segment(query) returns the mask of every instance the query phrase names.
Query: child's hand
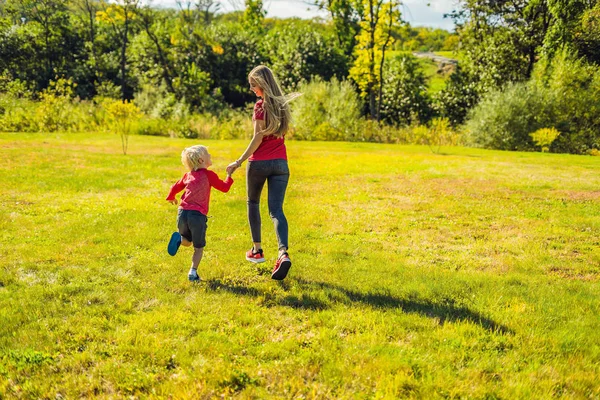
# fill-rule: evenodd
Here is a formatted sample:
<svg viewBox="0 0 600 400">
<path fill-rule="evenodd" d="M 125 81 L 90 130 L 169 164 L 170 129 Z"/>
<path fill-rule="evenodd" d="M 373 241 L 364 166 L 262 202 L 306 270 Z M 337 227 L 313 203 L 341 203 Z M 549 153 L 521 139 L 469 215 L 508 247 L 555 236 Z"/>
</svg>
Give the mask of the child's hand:
<svg viewBox="0 0 600 400">
<path fill-rule="evenodd" d="M 178 204 L 178 200 L 176 198 L 172 200 L 168 200 L 169 202 L 170 203 L 174 205 L 177 205 Z"/>
</svg>

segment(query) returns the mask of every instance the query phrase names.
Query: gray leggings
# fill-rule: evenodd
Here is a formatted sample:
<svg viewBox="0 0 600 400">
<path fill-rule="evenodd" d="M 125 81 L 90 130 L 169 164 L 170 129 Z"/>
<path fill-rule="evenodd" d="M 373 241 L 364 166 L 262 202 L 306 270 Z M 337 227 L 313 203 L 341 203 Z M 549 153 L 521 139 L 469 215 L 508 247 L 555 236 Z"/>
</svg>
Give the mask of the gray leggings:
<svg viewBox="0 0 600 400">
<path fill-rule="evenodd" d="M 283 205 L 285 194 L 289 179 L 289 171 L 287 161 L 282 159 L 273 159 L 275 160 L 253 161 L 247 163 L 247 170 L 248 216 L 253 243 L 261 243 L 261 220 L 259 206 L 261 193 L 266 180 L 268 186 L 268 207 L 270 216 L 273 221 L 278 242 L 279 250 L 288 250 L 288 223 L 283 211 Z"/>
</svg>

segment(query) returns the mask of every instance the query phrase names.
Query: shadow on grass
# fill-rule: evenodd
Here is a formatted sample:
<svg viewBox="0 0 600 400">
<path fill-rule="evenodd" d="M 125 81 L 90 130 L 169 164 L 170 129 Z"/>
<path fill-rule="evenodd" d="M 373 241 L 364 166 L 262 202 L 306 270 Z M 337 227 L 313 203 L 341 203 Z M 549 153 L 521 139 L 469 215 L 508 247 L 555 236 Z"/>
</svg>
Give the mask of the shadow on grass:
<svg viewBox="0 0 600 400">
<path fill-rule="evenodd" d="M 235 294 L 261 298 L 264 306 L 286 306 L 299 309 L 320 310 L 329 308 L 334 304 L 361 304 L 380 309 L 399 309 L 406 313 L 414 313 L 438 319 L 440 326 L 447 322 L 468 321 L 476 324 L 490 331 L 510 334 L 514 333 L 511 329 L 488 318 L 479 313 L 459 304 L 452 297 L 446 297 L 435 299 L 411 298 L 401 298 L 388 293 L 365 293 L 345 288 L 339 285 L 323 282 L 291 278 L 279 284 L 286 293 L 292 289 L 299 290 L 300 294 L 287 294 L 283 295 L 253 287 L 248 287 L 241 282 L 213 279 L 207 281 L 207 290 L 214 291 L 223 290 Z"/>
</svg>

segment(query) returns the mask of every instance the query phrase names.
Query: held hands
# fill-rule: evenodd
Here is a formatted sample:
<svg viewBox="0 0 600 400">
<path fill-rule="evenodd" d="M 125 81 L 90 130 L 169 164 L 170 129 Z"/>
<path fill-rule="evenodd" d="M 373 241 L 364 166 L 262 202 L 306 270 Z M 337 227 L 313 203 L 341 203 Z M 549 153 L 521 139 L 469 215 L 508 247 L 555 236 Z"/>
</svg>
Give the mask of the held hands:
<svg viewBox="0 0 600 400">
<path fill-rule="evenodd" d="M 237 162 L 239 161 L 235 161 L 228 165 L 226 169 L 227 175 L 231 176 L 235 171 L 236 169 L 240 167 L 240 163 Z"/>
</svg>

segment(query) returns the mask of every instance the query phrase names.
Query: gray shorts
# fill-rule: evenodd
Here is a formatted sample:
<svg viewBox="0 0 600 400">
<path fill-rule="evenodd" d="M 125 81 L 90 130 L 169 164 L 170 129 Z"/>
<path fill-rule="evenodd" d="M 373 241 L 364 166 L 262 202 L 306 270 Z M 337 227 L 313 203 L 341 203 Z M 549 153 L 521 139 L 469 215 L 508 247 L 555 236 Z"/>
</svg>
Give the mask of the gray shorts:
<svg viewBox="0 0 600 400">
<path fill-rule="evenodd" d="M 192 210 L 184 210 L 180 209 L 178 212 L 177 221 L 178 230 L 182 237 L 193 243 L 194 248 L 201 248 L 205 247 L 206 243 L 207 217 L 198 211 Z"/>
</svg>

